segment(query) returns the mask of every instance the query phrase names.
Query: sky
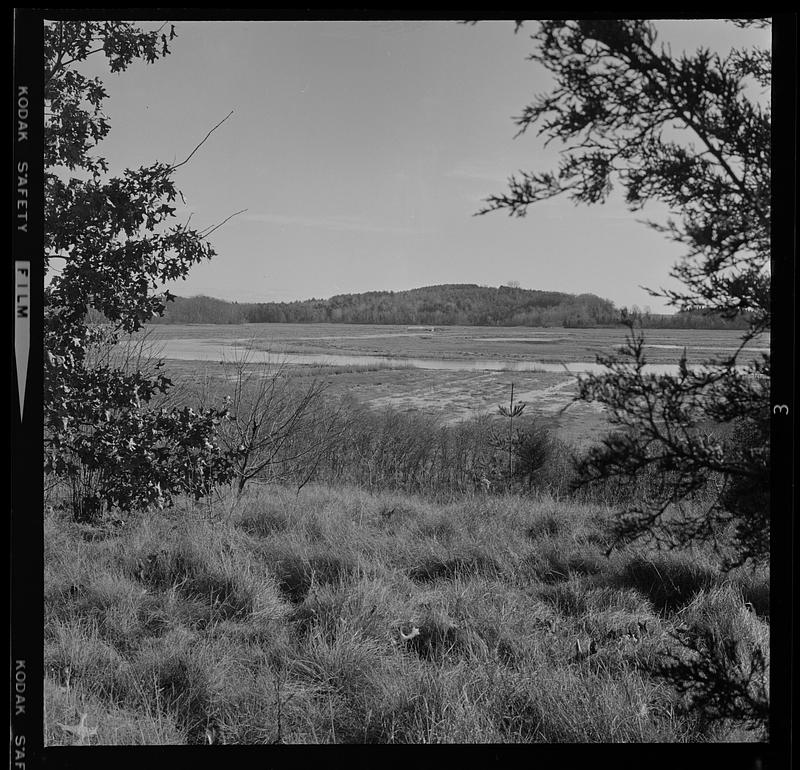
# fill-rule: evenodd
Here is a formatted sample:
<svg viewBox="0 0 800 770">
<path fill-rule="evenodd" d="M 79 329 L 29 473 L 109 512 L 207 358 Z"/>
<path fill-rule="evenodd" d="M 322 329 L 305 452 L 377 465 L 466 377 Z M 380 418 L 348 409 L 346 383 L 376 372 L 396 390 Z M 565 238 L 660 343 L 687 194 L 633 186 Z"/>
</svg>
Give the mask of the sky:
<svg viewBox="0 0 800 770">
<path fill-rule="evenodd" d="M 554 170 L 559 152 L 531 131 L 515 139 L 514 116 L 551 82 L 548 72 L 526 58 L 533 46 L 525 26 L 515 35 L 513 23 L 497 21 L 468 25 L 452 22 L 241 22 L 179 21 L 169 57 L 150 65 L 138 62 L 122 73 L 109 73 L 99 56 L 89 57 L 81 71 L 102 77 L 109 94 L 105 107 L 112 129 L 97 151 L 109 160 L 112 173 L 154 162 L 183 160 L 215 124 L 234 111 L 175 177 L 187 204 L 178 208 L 179 219 L 202 229 L 246 208 L 210 236 L 218 257 L 193 268 L 187 280 L 169 286 L 181 297 L 199 294 L 246 302 L 287 301 L 375 290 L 401 290 L 443 283 L 471 283 L 494 286 L 516 281 L 524 288 L 596 294 L 621 305 L 649 306 L 655 313 L 672 311 L 640 287 L 675 287 L 668 273 L 682 249 L 638 221 L 661 210 L 630 213 L 617 195 L 603 206 L 578 206 L 561 198 L 533 205 L 525 218 L 512 218 L 501 212 L 474 217 L 487 196 L 505 191 L 507 176 L 518 170 Z M 769 31 L 745 31 L 719 20 L 658 21 L 673 50 L 769 43 Z"/>
</svg>

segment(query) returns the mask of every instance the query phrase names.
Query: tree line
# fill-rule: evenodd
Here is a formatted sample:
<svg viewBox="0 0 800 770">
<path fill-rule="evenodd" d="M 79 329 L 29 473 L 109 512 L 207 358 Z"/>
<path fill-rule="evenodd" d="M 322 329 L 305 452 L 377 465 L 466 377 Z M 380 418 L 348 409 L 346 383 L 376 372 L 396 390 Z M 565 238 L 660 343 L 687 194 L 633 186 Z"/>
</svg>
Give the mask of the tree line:
<svg viewBox="0 0 800 770">
<path fill-rule="evenodd" d="M 524 289 L 510 286 L 490 287 L 471 284 L 448 284 L 395 292 L 388 291 L 342 294 L 326 299 L 313 299 L 289 302 L 255 303 L 233 303 L 208 297 L 177 299 L 160 321 L 167 323 L 343 323 L 507 326 L 595 325 L 614 322 L 616 312 L 612 302 L 590 294 L 574 295 L 565 293 Z"/>
<path fill-rule="evenodd" d="M 566 293 L 525 289 L 512 286 L 489 287 L 472 284 L 449 284 L 396 292 L 382 291 L 338 295 L 330 298 L 274 303 L 239 303 L 206 296 L 176 297 L 161 317 L 153 318 L 152 322 L 166 324 L 195 323 L 218 324 L 262 323 L 350 323 L 412 325 L 551 326 L 581 328 L 614 325 L 631 316 L 638 318 L 646 328 L 745 329 L 748 322 L 743 318 L 728 319 L 697 310 L 681 312 L 670 315 L 655 314 L 637 307 L 617 309 L 611 301 L 592 294 L 573 295 Z"/>
</svg>

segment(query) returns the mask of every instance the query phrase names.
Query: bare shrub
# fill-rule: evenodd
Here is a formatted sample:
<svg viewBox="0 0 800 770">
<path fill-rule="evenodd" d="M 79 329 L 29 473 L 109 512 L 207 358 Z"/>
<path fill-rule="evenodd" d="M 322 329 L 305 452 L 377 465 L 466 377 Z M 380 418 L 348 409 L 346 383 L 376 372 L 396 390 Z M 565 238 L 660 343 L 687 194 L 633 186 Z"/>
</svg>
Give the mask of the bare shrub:
<svg viewBox="0 0 800 770">
<path fill-rule="evenodd" d="M 249 481 L 257 479 L 273 482 L 291 481 L 301 488 L 312 478 L 324 455 L 341 436 L 344 424 L 340 410 L 324 410 L 325 383 L 315 378 L 300 387 L 284 362 L 267 359 L 255 362 L 251 345 L 222 363 L 225 376 L 232 385 L 229 407 L 232 417 L 221 429 L 221 441 L 231 456 L 237 493 L 240 497 Z"/>
</svg>

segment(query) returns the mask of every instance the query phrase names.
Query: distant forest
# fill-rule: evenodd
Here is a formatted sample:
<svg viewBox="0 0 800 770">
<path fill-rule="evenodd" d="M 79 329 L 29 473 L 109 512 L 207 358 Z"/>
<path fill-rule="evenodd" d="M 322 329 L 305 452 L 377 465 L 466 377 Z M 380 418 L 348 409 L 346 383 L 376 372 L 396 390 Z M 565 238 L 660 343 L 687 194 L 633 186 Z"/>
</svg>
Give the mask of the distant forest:
<svg viewBox="0 0 800 770">
<path fill-rule="evenodd" d="M 399 325 L 552 326 L 570 328 L 609 326 L 619 323 L 623 313 L 637 313 L 647 328 L 664 328 L 741 329 L 747 327 L 744 318 L 728 320 L 698 312 L 689 312 L 670 315 L 651 314 L 638 308 L 616 308 L 612 302 L 592 294 L 572 294 L 527 289 L 511 286 L 489 287 L 472 284 L 452 284 L 432 286 L 397 292 L 383 291 L 338 295 L 330 298 L 277 303 L 247 303 L 231 302 L 206 296 L 178 297 L 168 305 L 165 315 L 152 321 L 161 324 L 324 323 L 394 324 Z"/>
</svg>

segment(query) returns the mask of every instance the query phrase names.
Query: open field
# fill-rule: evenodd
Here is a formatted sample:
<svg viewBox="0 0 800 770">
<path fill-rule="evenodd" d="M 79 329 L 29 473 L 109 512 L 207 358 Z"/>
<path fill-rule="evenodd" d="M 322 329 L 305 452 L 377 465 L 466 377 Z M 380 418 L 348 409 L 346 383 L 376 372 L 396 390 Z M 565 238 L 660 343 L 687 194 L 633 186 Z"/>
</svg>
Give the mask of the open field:
<svg viewBox="0 0 800 770">
<path fill-rule="evenodd" d="M 768 574 L 741 569 L 723 577 L 713 554 L 704 550 L 663 553 L 626 549 L 605 557 L 604 508 L 540 498 L 475 496 L 445 506 L 391 493 L 370 494 L 354 488 L 309 487 L 300 492 L 270 486 L 250 493 L 236 504 L 226 498 L 133 518 L 123 526 L 107 528 L 75 524 L 54 510 L 45 519 L 45 735 L 47 744 L 293 743 L 672 742 L 758 740 L 758 735 L 734 723 L 704 723 L 696 713 L 682 711 L 682 697 L 652 673 L 674 646 L 672 631 L 696 623 L 724 639 L 735 639 L 743 667 L 750 649 L 769 650 Z M 83 717 L 90 734 L 81 739 L 61 726 L 77 725 Z"/>
</svg>

